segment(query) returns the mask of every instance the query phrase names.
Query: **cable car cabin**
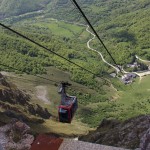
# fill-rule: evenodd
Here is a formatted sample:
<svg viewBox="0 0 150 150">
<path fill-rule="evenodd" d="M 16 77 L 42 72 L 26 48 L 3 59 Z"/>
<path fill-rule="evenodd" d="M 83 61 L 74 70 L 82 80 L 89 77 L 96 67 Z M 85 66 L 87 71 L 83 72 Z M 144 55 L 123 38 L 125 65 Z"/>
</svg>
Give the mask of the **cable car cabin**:
<svg viewBox="0 0 150 150">
<path fill-rule="evenodd" d="M 74 96 L 71 97 L 67 96 L 65 100 L 65 104 L 64 101 L 59 107 L 59 120 L 60 122 L 71 123 L 71 121 L 77 108 L 77 98 Z"/>
<path fill-rule="evenodd" d="M 60 105 L 58 109 L 59 121 L 62 122 L 67 123 L 71 123 L 72 117 L 73 119 L 74 114 L 76 111 L 78 107 L 77 100 L 78 99 L 74 96 L 68 96 L 65 91 L 65 87 L 71 84 L 65 83 L 61 83 L 61 86 L 59 92 L 61 95 L 61 101 Z"/>
</svg>

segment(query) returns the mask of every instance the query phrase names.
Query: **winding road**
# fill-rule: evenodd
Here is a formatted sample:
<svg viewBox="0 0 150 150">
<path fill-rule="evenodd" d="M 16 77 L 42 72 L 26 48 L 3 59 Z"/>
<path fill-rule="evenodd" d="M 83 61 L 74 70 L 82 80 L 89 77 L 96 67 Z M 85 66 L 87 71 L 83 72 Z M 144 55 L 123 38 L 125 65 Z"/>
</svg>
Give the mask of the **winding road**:
<svg viewBox="0 0 150 150">
<path fill-rule="evenodd" d="M 136 55 L 135 54 L 136 59 L 139 59 L 140 61 L 150 63 L 150 61 L 146 60 L 144 60 L 140 58 Z"/>
<path fill-rule="evenodd" d="M 101 57 L 103 62 L 115 69 L 117 73 L 117 74 L 121 71 L 119 69 L 106 61 L 103 56 L 100 52 L 90 47 L 90 42 L 95 39 L 95 35 L 89 30 L 89 26 L 87 25 L 86 31 L 92 35 L 94 37 L 90 39 L 87 43 L 87 47 L 91 50 L 97 52 Z"/>
<path fill-rule="evenodd" d="M 89 30 L 89 26 L 84 24 L 72 22 L 67 21 L 63 20 L 58 20 L 54 18 L 49 18 L 52 20 L 57 22 L 59 21 L 68 23 L 72 24 L 86 27 L 86 31 L 92 35 L 93 37 L 90 39 L 89 40 L 87 43 L 88 50 L 89 48 L 90 50 L 95 52 L 99 54 L 103 62 L 105 63 L 114 69 L 115 69 L 115 70 L 117 74 L 121 71 L 119 69 L 105 60 L 101 52 L 98 51 L 90 47 L 90 42 L 95 39 L 95 34 L 94 34 Z M 135 74 L 141 78 L 143 77 L 141 76 L 149 75 L 150 73 L 149 69 L 148 71 L 142 72 L 133 72 L 132 73 L 136 73 Z M 44 11 L 42 10 L 38 10 L 40 11 L 31 12 L 19 15 L 19 17 L 26 15 L 28 15 L 34 13 L 40 13 Z M 150 61 L 144 60 L 140 58 L 136 55 L 137 56 L 135 57 L 141 61 L 145 62 L 149 62 L 150 64 Z M 131 73 L 130 72 L 126 72 L 122 67 L 122 71 L 124 74 Z M 44 99 L 42 98 L 45 102 L 49 102 L 44 98 Z M 6 19 L 8 19 L 7 17 Z"/>
<path fill-rule="evenodd" d="M 59 20 L 60 21 L 67 23 L 68 23 L 72 24 L 86 27 L 86 31 L 92 35 L 93 37 L 90 39 L 89 40 L 87 43 L 88 50 L 89 49 L 93 51 L 94 51 L 99 54 L 103 62 L 115 69 L 117 74 L 121 71 L 116 67 L 106 61 L 103 56 L 102 53 L 90 47 L 90 42 L 95 39 L 95 34 L 94 34 L 89 30 L 89 26 L 84 24 L 71 22 L 63 20 Z M 58 21 L 57 19 L 51 18 L 51 20 L 58 22 Z"/>
<path fill-rule="evenodd" d="M 89 26 L 84 24 L 71 22 L 63 20 L 59 20 L 60 21 L 68 23 L 77 25 L 86 27 L 86 31 L 92 35 L 93 37 L 90 39 L 89 40 L 87 43 L 88 50 L 89 48 L 90 50 L 95 52 L 99 54 L 103 62 L 105 63 L 114 69 L 115 69 L 117 74 L 121 71 L 116 67 L 111 64 L 105 60 L 101 52 L 98 51 L 90 47 L 90 42 L 95 39 L 96 35 L 95 37 L 95 33 L 94 35 L 89 29 Z M 148 75 L 150 75 L 150 71 L 149 70 L 144 72 L 128 72 L 123 69 L 123 67 L 121 67 L 122 73 L 126 74 L 131 73 L 133 73 L 140 77 L 140 81 L 141 80 L 143 76 Z M 136 55 L 136 58 L 140 60 L 141 61 L 146 62 L 150 62 L 150 61 L 145 60 L 141 59 Z M 53 20 L 57 22 L 59 21 L 57 20 L 58 19 L 51 18 Z"/>
<path fill-rule="evenodd" d="M 86 31 L 92 35 L 94 37 L 90 39 L 87 43 L 87 47 L 91 50 L 97 52 L 100 56 L 103 62 L 115 69 L 117 74 L 121 71 L 116 67 L 106 61 L 103 56 L 102 53 L 101 53 L 98 51 L 90 47 L 90 42 L 95 39 L 95 35 L 89 30 L 89 26 L 84 24 L 80 23 L 71 22 L 63 20 L 58 20 L 54 18 L 50 18 L 51 20 L 57 22 L 55 23 L 59 22 L 57 21 L 64 22 L 72 24 L 86 27 Z M 45 10 L 39 10 L 37 11 L 31 12 L 19 15 L 18 17 L 23 17 L 21 16 L 29 15 L 33 13 L 41 13 Z M 6 18 L 4 19 L 8 19 L 10 18 Z"/>
<path fill-rule="evenodd" d="M 91 50 L 97 52 L 101 57 L 103 62 L 104 62 L 108 65 L 115 69 L 117 73 L 117 74 L 121 71 L 119 69 L 106 61 L 103 56 L 100 52 L 90 47 L 90 42 L 95 39 L 95 35 L 89 30 L 89 26 L 87 25 L 86 31 L 90 33 L 90 34 L 94 37 L 90 39 L 87 43 L 87 47 Z M 143 76 L 148 75 L 150 75 L 150 71 L 148 70 L 149 71 L 139 72 L 129 72 L 125 71 L 123 68 L 121 69 L 124 74 L 131 73 L 133 73 L 140 77 L 140 81 L 141 80 Z M 146 62 L 150 62 L 150 61 L 145 60 L 141 59 L 136 55 L 136 58 L 140 60 L 141 61 Z"/>
</svg>

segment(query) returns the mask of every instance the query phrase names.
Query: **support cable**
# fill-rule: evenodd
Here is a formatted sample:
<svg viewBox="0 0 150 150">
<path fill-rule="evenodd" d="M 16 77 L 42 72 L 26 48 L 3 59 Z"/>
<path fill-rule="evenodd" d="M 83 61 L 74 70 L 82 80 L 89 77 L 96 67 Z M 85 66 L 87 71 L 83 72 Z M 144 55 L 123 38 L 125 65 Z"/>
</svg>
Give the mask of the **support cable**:
<svg viewBox="0 0 150 150">
<path fill-rule="evenodd" d="M 35 77 L 40 78 L 43 80 L 43 79 L 50 82 L 54 83 L 55 86 L 58 86 L 60 83 L 61 82 L 63 81 L 58 81 L 49 79 L 38 75 L 34 75 Z M 6 77 L 15 78 L 26 81 L 31 81 L 33 83 L 39 83 L 39 79 L 38 82 L 34 80 L 24 78 L 20 77 L 6 75 Z M 8 66 L 0 63 L 0 67 L 1 66 L 11 69 L 15 70 L 20 72 L 21 70 Z M 84 89 L 83 88 L 87 89 L 88 87 L 85 86 L 87 85 L 82 85 L 86 87 L 81 87 L 73 85 L 72 84 L 71 82 L 72 87 L 71 85 L 71 87 L 78 88 Z M 25 71 L 23 71 L 23 72 L 29 74 Z M 67 82 L 69 81 L 64 81 Z M 45 82 L 40 82 L 43 83 Z"/>
<path fill-rule="evenodd" d="M 48 48 L 44 46 L 39 43 L 38 43 L 35 41 L 20 33 L 16 31 L 5 25 L 1 23 L 0 22 L 0 26 L 1 26 L 6 29 L 16 34 L 17 35 L 18 35 L 23 38 L 31 42 L 32 43 L 33 43 L 38 46 L 44 49 L 49 52 L 54 53 L 52 54 L 56 55 L 61 58 L 69 62 L 70 63 L 71 63 L 85 71 L 91 74 L 104 80 L 108 82 L 109 81 L 105 79 L 101 76 L 96 75 L 96 74 L 89 70 L 73 62 L 59 54 L 55 52 L 50 49 L 48 49 Z"/>
</svg>

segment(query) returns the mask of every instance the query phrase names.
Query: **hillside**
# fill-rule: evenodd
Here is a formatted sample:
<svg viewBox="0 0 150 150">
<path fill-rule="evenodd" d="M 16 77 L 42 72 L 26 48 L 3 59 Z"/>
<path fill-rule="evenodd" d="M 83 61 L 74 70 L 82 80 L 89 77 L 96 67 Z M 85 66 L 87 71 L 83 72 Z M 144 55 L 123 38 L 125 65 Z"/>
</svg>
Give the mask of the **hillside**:
<svg viewBox="0 0 150 150">
<path fill-rule="evenodd" d="M 86 23 L 77 10 L 69 0 L 0 0 L 0 22 L 5 24 L 47 48 L 47 51 L 5 29 L 0 27 L 0 117 L 0 126 L 10 122 L 14 117 L 24 122 L 31 127 L 31 134 L 36 135 L 42 133 L 53 133 L 63 137 L 69 137 L 74 138 L 80 136 L 80 140 L 101 144 L 133 149 L 138 147 L 142 147 L 140 143 L 149 133 L 150 93 L 150 76 L 138 78 L 134 78 L 132 84 L 125 85 L 117 78 L 113 78 L 110 74 L 116 71 L 104 62 L 100 56 L 89 48 L 88 45 L 102 53 L 107 62 L 113 64 L 111 59 L 97 39 L 92 40 L 92 35 L 87 30 Z M 150 60 L 150 27 L 149 23 L 150 9 L 150 1 L 148 0 L 92 0 L 78 0 L 79 4 L 91 22 L 116 61 L 118 65 L 120 65 L 126 69 L 133 70 L 126 65 L 134 63 L 136 55 L 145 60 Z M 78 102 L 78 109 L 71 124 L 62 123 L 58 122 L 58 107 L 60 103 L 60 96 L 57 92 L 60 81 L 67 81 L 73 85 L 67 89 L 67 94 L 77 96 Z M 63 56 L 65 59 L 61 58 L 53 53 Z M 143 63 L 148 68 L 149 63 Z M 90 72 L 83 70 L 88 69 Z"/>
<path fill-rule="evenodd" d="M 1 122 L 3 122 L 4 121 L 2 115 L 2 114 L 7 116 L 11 118 L 14 118 L 12 117 L 19 119 L 19 118 L 23 121 L 30 122 L 33 115 L 34 116 L 36 116 L 37 113 L 37 120 L 36 117 L 35 118 L 35 122 L 38 121 L 42 123 L 43 121 L 40 117 L 44 119 L 48 119 L 51 115 L 45 107 L 45 109 L 41 107 L 41 106 L 37 104 L 31 103 L 31 99 L 30 95 L 29 95 L 23 91 L 19 90 L 14 84 L 7 82 L 5 77 L 1 74 L 0 75 L 0 98 L 1 118 Z M 25 107 L 20 107 L 23 105 Z M 31 118 L 29 117 L 28 116 L 28 115 L 31 116 Z M 38 118 L 39 117 L 39 120 Z"/>
<path fill-rule="evenodd" d="M 117 63 L 123 65 L 131 62 L 135 54 L 136 54 L 146 59 L 150 60 L 149 47 L 150 38 L 148 32 L 146 32 L 150 30 L 149 25 L 149 21 L 148 23 L 150 12 L 150 4 L 149 0 L 142 1 L 140 0 L 135 0 L 134 2 L 131 0 L 121 1 L 115 0 L 111 1 L 105 1 L 101 0 L 99 1 L 95 0 L 89 1 L 80 0 L 78 2 L 85 13 L 91 22 L 96 28 L 100 36 L 108 48 L 113 54 L 113 57 L 116 59 Z M 8 8 L 1 5 L 2 12 L 6 12 L 6 15 L 9 15 L 9 17 L 16 15 L 27 14 L 19 17 L 10 18 L 10 20 L 5 20 L 10 23 L 14 23 L 25 19 L 33 18 L 36 16 L 41 16 L 45 18 L 45 20 L 49 18 L 54 18 L 60 20 L 64 20 L 74 22 L 81 22 L 85 24 L 85 22 L 82 17 L 79 13 L 77 9 L 75 9 L 73 5 L 70 1 L 66 0 L 60 1 L 59 0 L 55 1 L 51 0 L 52 1 L 43 1 L 43 7 L 39 8 L 40 2 L 37 1 L 33 1 L 31 6 L 29 2 L 23 5 L 23 2 L 24 1 L 16 2 L 20 4 L 14 5 L 15 2 L 13 2 L 13 6 L 9 1 L 7 4 Z M 93 44 L 93 46 L 100 50 L 105 56 L 108 61 L 111 62 L 110 58 L 102 47 L 95 41 Z M 26 10 L 27 11 L 23 13 L 22 10 Z M 37 11 L 41 9 L 41 13 Z M 10 8 L 14 6 L 14 9 Z M 18 12 L 12 12 L 16 10 Z M 24 8 L 22 9 L 22 5 Z M 4 0 L 3 3 L 6 1 Z"/>
<path fill-rule="evenodd" d="M 40 133 L 54 133 L 64 137 L 73 137 L 87 133 L 88 130 L 91 130 L 88 126 L 82 123 L 78 119 L 74 119 L 73 124 L 63 124 L 58 122 L 57 109 L 59 102 L 59 95 L 55 94 L 53 90 L 56 90 L 56 86 L 52 83 L 51 84 L 43 79 L 38 78 L 36 79 L 30 78 L 17 77 L 17 75 L 7 73 L 7 76 L 2 76 L 4 75 L 0 74 L 0 126 L 9 123 L 15 118 L 27 124 L 31 128 L 31 132 L 34 136 Z M 46 95 L 47 98 L 49 103 L 45 102 L 41 97 L 38 97 L 38 89 L 36 89 L 40 87 L 44 87 L 49 89 L 48 91 L 47 89 L 48 95 Z M 53 97 L 51 96 L 49 100 L 48 94 L 53 93 Z M 44 80 L 45 82 L 44 86 L 43 86 Z M 43 93 L 41 89 L 40 93 Z"/>
<path fill-rule="evenodd" d="M 0 0 L 0 14 L 1 18 L 3 18 L 13 16 L 20 15 L 26 13 L 42 10 L 44 10 L 48 13 L 50 12 L 52 14 L 63 12 L 63 13 L 67 13 L 68 12 L 68 8 L 66 11 L 64 7 L 66 6 L 70 6 L 72 5 L 70 1 L 66 0 L 33 0 L 32 2 L 29 0 L 26 1 L 26 2 L 22 0 L 19 1 L 15 0 L 10 1 L 8 0 Z M 94 3 L 91 1 L 86 1 L 80 0 L 80 2 L 89 4 Z M 58 11 L 59 8 L 59 12 Z"/>
<path fill-rule="evenodd" d="M 6 0 L 0 0 L 0 18 L 8 17 L 11 16 L 20 15 L 22 14 L 31 12 L 40 10 L 44 8 L 46 4 L 47 4 L 51 1 L 49 0 L 32 0 L 32 2 L 29 0 L 23 1 L 25 0 L 10 0 L 12 1 Z"/>
<path fill-rule="evenodd" d="M 125 86 L 117 79 L 110 78 L 109 74 L 114 72 L 114 69 L 105 64 L 97 54 L 88 50 L 86 43 L 92 36 L 87 32 L 85 27 L 74 23 L 85 23 L 69 0 L 34 1 L 26 3 L 22 0 L 18 1 L 14 0 L 14 1 L 1 0 L 0 11 L 1 21 L 18 31 L 61 55 L 75 63 L 93 72 L 95 75 L 89 73 L 46 51 L 2 28 L 0 28 L 1 35 L 0 36 L 0 64 L 0 70 L 5 71 L 12 71 L 21 74 L 26 73 L 25 78 L 34 79 L 40 81 L 34 76 L 38 74 L 58 82 L 63 80 L 71 82 L 78 87 L 69 89 L 69 94 L 76 95 L 79 99 L 79 109 L 77 113 L 77 118 L 92 127 L 96 127 L 103 118 L 115 118 L 122 120 L 141 114 L 149 113 L 149 76 L 140 81 L 136 79 L 132 86 Z M 127 63 L 131 63 L 135 55 L 136 54 L 141 57 L 148 60 L 150 59 L 149 44 L 149 15 L 150 11 L 149 6 L 150 2 L 147 0 L 143 1 L 139 0 L 132 1 L 132 0 L 121 1 L 115 0 L 111 1 L 97 0 L 90 1 L 80 0 L 79 3 L 94 26 L 117 62 L 125 67 Z M 98 42 L 97 40 L 91 41 L 91 46 L 100 51 L 101 51 L 107 61 L 111 63 L 113 62 Z M 54 100 L 55 96 L 56 90 L 50 93 L 50 95 Z M 101 76 L 110 81 L 109 83 L 105 80 L 97 77 L 94 75 Z M 58 105 L 59 101 L 57 96 L 57 103 L 53 102 Z M 66 78 L 61 77 L 62 73 Z M 26 88 L 28 91 L 28 86 L 26 83 Z M 56 108 L 54 113 L 56 116 Z"/>
</svg>

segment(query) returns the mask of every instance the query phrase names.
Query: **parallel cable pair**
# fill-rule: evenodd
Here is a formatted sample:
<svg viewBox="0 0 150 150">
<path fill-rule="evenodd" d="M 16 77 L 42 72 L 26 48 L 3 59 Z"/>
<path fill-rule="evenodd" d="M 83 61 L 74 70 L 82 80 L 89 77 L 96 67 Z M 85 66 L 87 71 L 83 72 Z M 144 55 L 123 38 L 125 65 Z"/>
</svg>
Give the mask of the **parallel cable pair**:
<svg viewBox="0 0 150 150">
<path fill-rule="evenodd" d="M 62 82 L 62 81 L 59 81 L 49 79 L 38 75 L 34 75 L 35 77 L 40 78 L 53 83 L 56 87 L 57 86 L 61 83 L 59 82 Z M 38 82 L 34 80 L 24 78 L 20 77 L 12 76 L 7 75 L 6 77 L 15 78 L 26 81 L 30 81 L 34 83 L 39 83 L 39 80 Z M 4 67 L 18 71 L 19 71 L 21 70 L 5 65 L 0 63 L 0 66 L 4 66 Z M 82 88 L 80 89 L 87 88 L 89 87 L 84 86 L 86 87 L 81 87 L 73 85 L 70 86 L 76 88 Z M 22 71 L 25 73 L 28 73 L 24 71 Z M 67 81 L 63 81 L 63 82 L 69 82 Z"/>
<path fill-rule="evenodd" d="M 45 50 L 54 54 L 55 55 L 56 55 L 61 58 L 67 61 L 72 64 L 73 64 L 78 67 L 87 72 L 95 76 L 96 77 L 98 77 L 102 79 L 103 80 L 105 80 L 105 82 L 109 82 L 110 84 L 110 82 L 101 76 L 96 75 L 96 74 L 89 70 L 81 66 L 76 63 L 75 63 L 72 61 L 59 54 L 55 52 L 50 49 L 49 49 L 46 47 L 35 41 L 20 33 L 16 31 L 5 25 L 1 23 L 0 22 L 0 26 L 1 26 L 6 29 L 16 34 L 17 35 L 18 35 L 23 38 L 40 47 Z"/>
</svg>

